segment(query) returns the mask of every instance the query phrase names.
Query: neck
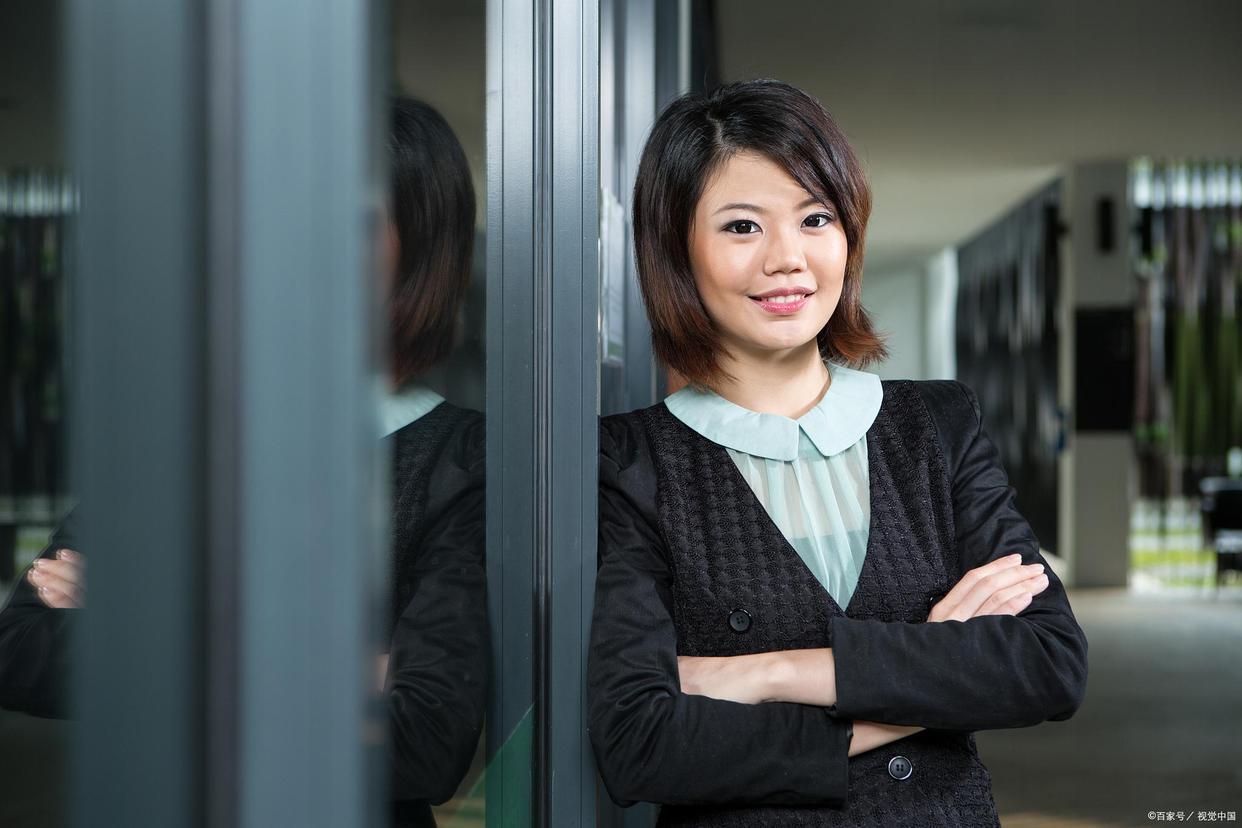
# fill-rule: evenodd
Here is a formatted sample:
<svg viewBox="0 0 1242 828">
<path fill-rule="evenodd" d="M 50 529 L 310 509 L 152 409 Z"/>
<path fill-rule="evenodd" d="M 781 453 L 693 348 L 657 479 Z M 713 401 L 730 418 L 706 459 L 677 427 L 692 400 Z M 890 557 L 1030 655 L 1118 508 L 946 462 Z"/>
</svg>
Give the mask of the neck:
<svg viewBox="0 0 1242 828">
<path fill-rule="evenodd" d="M 817 342 L 813 339 L 805 346 L 785 352 L 750 355 L 729 354 L 724 360 L 724 367 L 733 378 L 722 380 L 712 387 L 723 398 L 744 408 L 761 413 L 770 413 L 797 419 L 815 406 L 822 398 L 828 387 L 830 376 L 818 350 Z"/>
</svg>

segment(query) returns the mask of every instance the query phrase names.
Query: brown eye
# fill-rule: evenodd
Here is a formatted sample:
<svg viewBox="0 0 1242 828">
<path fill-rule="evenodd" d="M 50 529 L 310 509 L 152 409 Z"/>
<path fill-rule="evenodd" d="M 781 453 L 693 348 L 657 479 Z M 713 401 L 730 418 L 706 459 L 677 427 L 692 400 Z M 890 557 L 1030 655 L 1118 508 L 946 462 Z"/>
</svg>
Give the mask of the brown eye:
<svg viewBox="0 0 1242 828">
<path fill-rule="evenodd" d="M 804 221 L 804 226 L 818 228 L 827 226 L 833 221 L 833 217 L 829 214 L 825 213 L 818 213 L 807 217 Z"/>
<path fill-rule="evenodd" d="M 726 225 L 724 229 L 726 232 L 730 232 L 738 234 L 751 234 L 759 231 L 758 225 L 751 221 L 747 220 L 739 220 Z"/>
</svg>

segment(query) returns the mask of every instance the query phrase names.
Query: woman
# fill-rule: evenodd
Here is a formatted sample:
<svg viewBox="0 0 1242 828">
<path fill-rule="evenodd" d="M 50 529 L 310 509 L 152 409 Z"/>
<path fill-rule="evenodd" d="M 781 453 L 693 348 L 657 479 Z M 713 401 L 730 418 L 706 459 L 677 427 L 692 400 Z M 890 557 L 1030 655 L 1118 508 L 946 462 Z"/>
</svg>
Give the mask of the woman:
<svg viewBox="0 0 1242 828">
<path fill-rule="evenodd" d="M 835 122 L 815 99 L 783 83 L 756 80 L 677 100 L 659 117 L 645 148 L 634 193 L 634 227 L 639 276 L 658 358 L 691 384 L 653 407 L 602 420 L 600 469 L 600 565 L 588 673 L 591 736 L 601 774 L 614 800 L 661 802 L 660 825 L 996 826 L 997 814 L 971 732 L 1069 718 L 1082 701 L 1086 675 L 1086 642 L 1055 573 L 1044 567 L 1036 539 L 1019 513 L 970 389 L 955 382 L 885 382 L 859 369 L 885 353 L 858 299 L 870 192 L 854 154 Z"/>
<path fill-rule="evenodd" d="M 450 800 L 465 777 L 479 742 L 485 714 L 490 651 L 484 562 L 485 426 L 483 414 L 451 404 L 420 381 L 420 377 L 451 353 L 459 311 L 470 279 L 476 205 L 467 159 L 455 134 L 438 111 L 418 100 L 400 99 L 393 104 L 389 146 L 392 168 L 391 215 L 386 273 L 391 276 L 389 296 L 390 377 L 394 391 L 381 399 L 381 429 L 392 458 L 392 601 L 388 629 L 392 652 L 381 661 L 391 730 L 391 826 L 435 826 L 430 806 Z"/>
<path fill-rule="evenodd" d="M 385 619 L 390 652 L 380 658 L 380 671 L 390 723 L 390 825 L 435 826 L 431 806 L 451 799 L 466 774 L 479 742 L 486 704 L 489 646 L 484 558 L 484 422 L 482 414 L 447 402 L 418 379 L 451 351 L 458 313 L 470 278 L 476 202 L 465 153 L 445 119 L 429 105 L 412 99 L 398 99 L 392 105 L 388 146 L 392 168 L 390 209 L 381 252 L 389 320 L 389 377 L 379 405 L 380 435 L 392 462 L 392 573 L 390 614 Z M 78 553 L 81 531 L 72 515 L 63 522 L 0 613 L 0 707 L 60 718 L 72 716 L 68 690 L 71 620 L 86 601 L 86 556 Z"/>
</svg>

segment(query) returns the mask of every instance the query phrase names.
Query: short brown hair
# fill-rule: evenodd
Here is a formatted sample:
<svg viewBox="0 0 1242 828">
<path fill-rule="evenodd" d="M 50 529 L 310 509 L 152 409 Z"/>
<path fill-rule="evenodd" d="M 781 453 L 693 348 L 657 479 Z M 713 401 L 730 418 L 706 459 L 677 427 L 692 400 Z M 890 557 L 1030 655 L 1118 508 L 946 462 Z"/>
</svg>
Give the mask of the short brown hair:
<svg viewBox="0 0 1242 828">
<path fill-rule="evenodd" d="M 470 280 L 474 237 L 475 197 L 465 152 L 443 116 L 425 102 L 400 97 L 392 102 L 389 139 L 391 163 L 391 211 L 399 242 L 398 266 L 388 305 L 390 369 L 397 386 L 427 370 L 452 350 L 458 313 Z"/>
<path fill-rule="evenodd" d="M 841 297 L 833 315 L 816 337 L 821 355 L 859 368 L 888 355 L 860 301 L 865 232 L 871 208 L 870 188 L 854 152 L 834 119 L 815 98 L 788 84 L 768 79 L 729 83 L 705 94 L 691 94 L 675 100 L 660 114 L 644 147 L 633 195 L 633 225 L 639 281 L 652 330 L 653 348 L 658 359 L 696 385 L 708 385 L 725 374 L 719 363 L 722 347 L 718 332 L 699 295 L 690 266 L 689 234 L 696 207 L 710 176 L 735 153 L 757 151 L 785 169 L 809 194 L 835 206 L 846 236 L 848 251 Z"/>
</svg>

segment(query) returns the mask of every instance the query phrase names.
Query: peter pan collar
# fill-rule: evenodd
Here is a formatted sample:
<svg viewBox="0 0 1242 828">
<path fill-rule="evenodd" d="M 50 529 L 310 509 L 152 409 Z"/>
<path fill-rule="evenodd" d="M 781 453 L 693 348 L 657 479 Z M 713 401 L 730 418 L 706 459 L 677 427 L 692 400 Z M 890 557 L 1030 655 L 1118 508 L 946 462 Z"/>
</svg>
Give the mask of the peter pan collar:
<svg viewBox="0 0 1242 828">
<path fill-rule="evenodd" d="M 418 384 L 412 384 L 395 393 L 386 389 L 381 390 L 379 397 L 378 421 L 380 437 L 386 437 L 414 422 L 428 413 L 445 399 L 428 387 Z"/>
<path fill-rule="evenodd" d="M 797 459 L 801 432 L 805 433 L 818 451 L 826 457 L 845 451 L 865 435 L 878 414 L 883 396 L 881 381 L 878 375 L 827 362 L 831 377 L 829 388 L 817 405 L 797 420 L 775 414 L 755 412 L 731 402 L 711 391 L 687 387 L 669 396 L 664 401 L 670 412 L 690 428 L 713 442 L 747 454 L 783 461 Z"/>
</svg>

